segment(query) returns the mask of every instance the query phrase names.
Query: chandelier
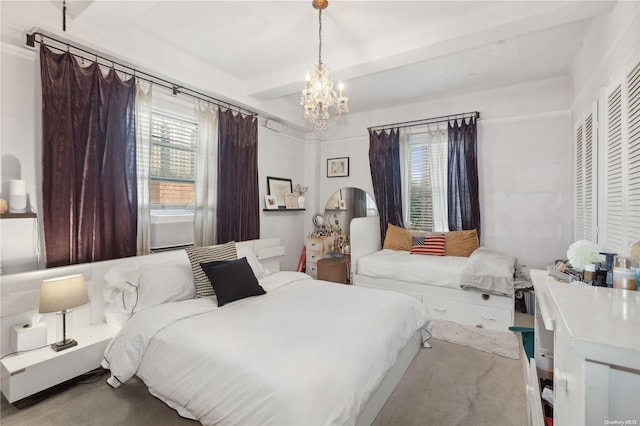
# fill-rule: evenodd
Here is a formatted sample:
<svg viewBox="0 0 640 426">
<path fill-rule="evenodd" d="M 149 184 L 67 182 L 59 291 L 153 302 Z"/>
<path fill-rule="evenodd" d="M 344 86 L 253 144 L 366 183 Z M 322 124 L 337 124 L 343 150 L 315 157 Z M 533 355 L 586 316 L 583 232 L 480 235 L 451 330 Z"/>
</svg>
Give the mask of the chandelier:
<svg viewBox="0 0 640 426">
<path fill-rule="evenodd" d="M 340 82 L 338 86 L 339 95 L 333 90 L 334 82 L 330 75 L 330 70 L 322 62 L 322 10 L 328 6 L 328 0 L 312 0 L 313 7 L 319 11 L 319 38 L 318 63 L 311 72 L 306 74 L 306 80 L 305 87 L 302 91 L 301 104 L 304 108 L 304 118 L 314 125 L 315 129 L 319 131 L 323 131 L 336 120 L 343 113 L 349 112 L 348 103 L 348 98 L 343 95 L 344 85 Z M 330 117 L 329 108 L 335 104 L 336 116 L 330 123 Z"/>
</svg>

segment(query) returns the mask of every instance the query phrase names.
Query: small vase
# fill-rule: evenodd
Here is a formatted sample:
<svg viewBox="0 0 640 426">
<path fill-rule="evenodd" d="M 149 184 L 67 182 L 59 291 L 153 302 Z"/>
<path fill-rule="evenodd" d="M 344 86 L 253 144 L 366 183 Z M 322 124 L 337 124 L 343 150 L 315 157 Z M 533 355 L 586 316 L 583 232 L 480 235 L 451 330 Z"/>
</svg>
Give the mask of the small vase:
<svg viewBox="0 0 640 426">
<path fill-rule="evenodd" d="M 302 209 L 303 208 L 304 208 L 305 197 L 303 196 L 298 196 L 298 207 Z"/>
</svg>

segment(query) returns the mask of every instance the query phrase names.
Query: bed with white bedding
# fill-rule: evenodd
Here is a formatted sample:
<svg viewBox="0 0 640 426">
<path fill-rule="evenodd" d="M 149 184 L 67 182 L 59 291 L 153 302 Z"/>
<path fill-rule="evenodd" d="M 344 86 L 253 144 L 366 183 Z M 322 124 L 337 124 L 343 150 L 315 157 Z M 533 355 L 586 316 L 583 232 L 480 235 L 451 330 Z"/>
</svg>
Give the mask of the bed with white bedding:
<svg viewBox="0 0 640 426">
<path fill-rule="evenodd" d="M 429 310 L 434 319 L 438 319 L 496 330 L 506 331 L 513 325 L 514 315 L 514 301 L 513 276 L 515 265 L 515 258 L 488 250 L 482 247 L 475 250 L 469 257 L 449 256 L 428 256 L 411 254 L 407 251 L 381 249 L 378 217 L 354 218 L 350 224 L 351 234 L 351 261 L 354 285 L 358 286 L 390 290 L 407 294 L 422 302 Z"/>
<path fill-rule="evenodd" d="M 422 345 L 430 321 L 424 306 L 405 296 L 312 280 L 305 274 L 279 271 L 279 257 L 285 252 L 278 238 L 236 242 L 233 259 L 244 257 L 267 294 L 241 299 L 218 308 L 216 297 L 195 298 L 193 263 L 184 250 L 54 268 L 4 276 L 0 284 L 2 308 L 2 354 L 10 353 L 9 327 L 27 322 L 38 309 L 41 280 L 81 272 L 86 280 L 91 303 L 73 312 L 74 327 L 105 326 L 117 334 L 105 355 L 113 377 L 108 381 L 117 387 L 136 374 L 147 383 L 150 392 L 187 417 L 198 418 L 205 424 L 345 424 L 370 425 Z M 50 342 L 55 340 L 55 314 L 47 314 L 42 319 L 50 322 Z M 103 360 L 95 358 L 95 367 Z"/>
<path fill-rule="evenodd" d="M 151 393 L 186 417 L 200 420 L 203 424 L 248 425 L 347 425 L 370 423 L 374 417 L 363 417 L 363 410 L 399 357 L 411 346 L 419 347 L 412 342 L 429 321 L 424 306 L 403 295 L 385 291 L 377 291 L 313 280 L 308 275 L 294 272 L 280 272 L 259 279 L 267 294 L 242 299 L 218 308 L 215 296 L 160 304 L 135 313 L 122 327 L 105 352 L 104 366 L 111 369 L 110 386 L 117 387 L 135 375 L 143 380 Z"/>
</svg>

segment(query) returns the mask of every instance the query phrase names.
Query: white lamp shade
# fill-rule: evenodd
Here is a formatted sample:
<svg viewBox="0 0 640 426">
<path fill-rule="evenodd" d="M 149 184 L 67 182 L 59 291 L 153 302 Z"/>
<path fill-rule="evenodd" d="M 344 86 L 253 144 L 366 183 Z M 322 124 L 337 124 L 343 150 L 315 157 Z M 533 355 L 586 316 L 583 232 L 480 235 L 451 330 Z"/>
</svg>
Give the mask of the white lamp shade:
<svg viewBox="0 0 640 426">
<path fill-rule="evenodd" d="M 40 300 L 39 313 L 45 313 L 63 311 L 89 303 L 89 299 L 83 274 L 61 277 L 42 281 L 40 296 Z"/>
</svg>

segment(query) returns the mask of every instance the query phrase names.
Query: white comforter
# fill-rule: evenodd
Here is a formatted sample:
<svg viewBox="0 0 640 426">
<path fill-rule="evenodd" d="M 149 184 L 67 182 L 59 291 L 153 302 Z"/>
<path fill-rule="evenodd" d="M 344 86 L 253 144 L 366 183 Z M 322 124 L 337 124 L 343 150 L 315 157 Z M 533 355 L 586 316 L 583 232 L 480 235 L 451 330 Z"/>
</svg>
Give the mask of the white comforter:
<svg viewBox="0 0 640 426">
<path fill-rule="evenodd" d="M 106 349 L 104 366 L 110 368 L 112 376 L 108 381 L 114 388 L 136 374 L 146 383 L 150 391 L 184 416 L 199 419 L 204 425 L 353 425 L 367 401 L 412 335 L 427 323 L 428 316 L 422 304 L 402 294 L 310 280 L 307 275 L 293 272 L 281 272 L 259 281 L 268 294 L 240 300 L 218 308 L 214 297 L 163 304 L 135 314 Z"/>
<path fill-rule="evenodd" d="M 357 274 L 372 277 L 385 278 L 410 282 L 420 284 L 425 284 L 443 287 L 460 288 L 461 278 L 461 272 L 468 260 L 468 257 L 446 256 L 432 256 L 415 254 L 405 251 L 384 249 L 359 259 Z"/>
</svg>

